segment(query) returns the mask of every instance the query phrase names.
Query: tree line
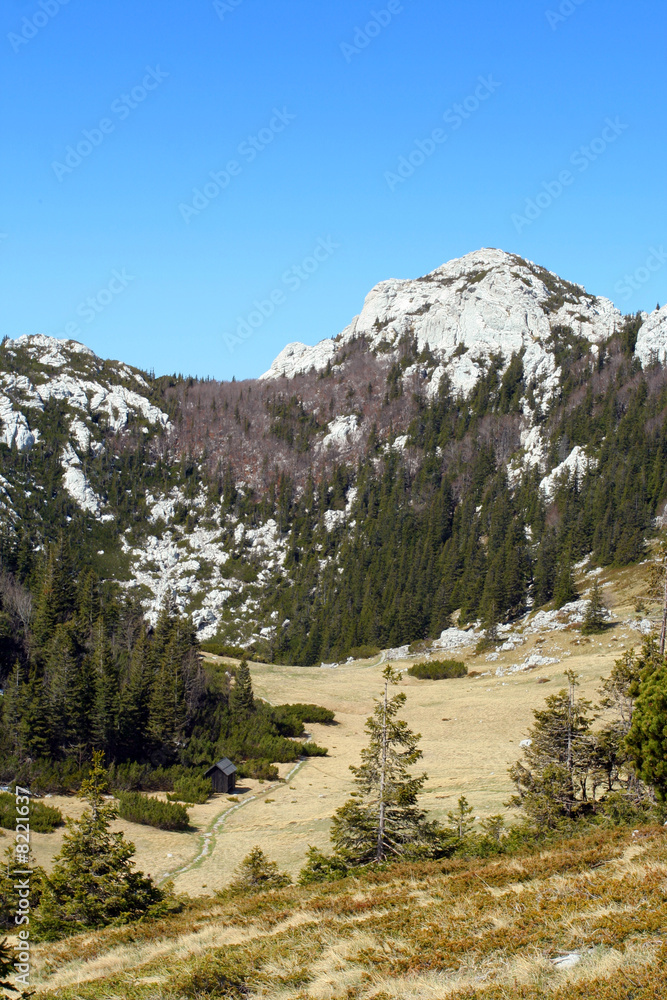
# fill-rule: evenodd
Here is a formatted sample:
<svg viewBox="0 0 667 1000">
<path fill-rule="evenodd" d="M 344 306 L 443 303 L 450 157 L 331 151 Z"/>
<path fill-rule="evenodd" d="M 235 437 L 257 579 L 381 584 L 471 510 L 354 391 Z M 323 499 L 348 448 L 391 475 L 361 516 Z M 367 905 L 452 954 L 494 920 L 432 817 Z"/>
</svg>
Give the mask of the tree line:
<svg viewBox="0 0 667 1000">
<path fill-rule="evenodd" d="M 229 755 L 243 772 L 269 771 L 274 762 L 295 760 L 301 755 L 327 753 L 315 744 L 299 742 L 306 720 L 331 721 L 332 714 L 317 706 L 270 706 L 254 697 L 247 662 L 229 668 L 204 665 L 192 622 L 167 604 L 152 627 L 146 621 L 138 601 L 108 584 L 100 585 L 91 570 L 77 578 L 66 539 L 45 552 L 31 614 L 19 639 L 13 630 L 0 639 L 3 695 L 0 705 L 0 781 L 21 780 L 43 790 L 75 787 L 85 772 L 94 749 L 103 752 L 119 788 L 156 787 L 149 776 L 159 773 L 163 787 L 171 788 L 174 780 Z M 9 616 L 7 594 L 0 589 L 3 612 Z"/>
</svg>

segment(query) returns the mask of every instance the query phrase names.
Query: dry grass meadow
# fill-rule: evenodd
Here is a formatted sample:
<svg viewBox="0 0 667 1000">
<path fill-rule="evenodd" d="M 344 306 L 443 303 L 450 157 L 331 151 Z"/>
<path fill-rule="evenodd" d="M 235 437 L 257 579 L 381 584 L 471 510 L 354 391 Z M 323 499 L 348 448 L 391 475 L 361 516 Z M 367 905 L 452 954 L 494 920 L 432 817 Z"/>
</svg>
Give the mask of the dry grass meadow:
<svg viewBox="0 0 667 1000">
<path fill-rule="evenodd" d="M 364 724 L 382 687 L 383 666 L 361 661 L 331 669 L 250 664 L 255 693 L 272 703 L 315 702 L 336 712 L 336 726 L 309 725 L 313 740 L 329 748 L 328 756 L 280 766 L 281 784 L 243 780 L 236 804 L 217 794 L 204 805 L 190 807 L 191 831 L 167 832 L 119 820 L 116 824 L 137 846 L 137 866 L 159 880 L 172 877 L 177 890 L 197 897 L 224 887 L 239 862 L 256 843 L 289 874 L 297 874 L 309 845 L 327 848 L 330 817 L 353 789 L 349 765 L 358 763 L 365 740 Z M 491 662 L 470 650 L 457 654 L 477 676 L 445 681 L 423 681 L 404 675 L 400 686 L 408 698 L 403 715 L 411 727 L 422 734 L 423 768 L 428 775 L 423 802 L 432 815 L 443 820 L 463 793 L 481 818 L 502 811 L 511 789 L 506 769 L 521 755 L 519 744 L 532 722 L 532 710 L 543 704 L 545 696 L 564 685 L 564 670 L 573 669 L 580 678 L 581 694 L 595 701 L 599 684 L 625 649 L 641 644 L 639 633 L 620 623 L 602 636 L 584 639 L 577 629 L 528 636 L 525 644 Z M 604 574 L 605 596 L 618 622 L 635 617 L 634 602 L 643 577 L 639 569 Z M 34 855 L 47 869 L 62 840 L 62 831 L 34 835 Z M 495 669 L 523 660 L 532 652 L 561 660 L 556 664 L 498 677 Z M 77 817 L 82 807 L 78 799 L 54 796 L 50 803 L 61 808 L 64 815 Z M 399 670 L 414 661 L 394 661 Z"/>
<path fill-rule="evenodd" d="M 137 846 L 137 865 L 161 881 L 171 877 L 177 893 L 187 894 L 182 913 L 158 922 L 102 931 L 36 947 L 34 987 L 40 996 L 77 1000 L 175 1000 L 210 997 L 291 1000 L 500 1000 L 511 998 L 566 1000 L 646 1000 L 667 995 L 667 830 L 593 832 L 586 839 L 520 857 L 401 866 L 323 886 L 297 887 L 230 901 L 213 895 L 227 885 L 238 863 L 256 843 L 294 877 L 310 843 L 327 849 L 330 817 L 353 789 L 349 765 L 357 763 L 365 741 L 364 724 L 381 689 L 383 664 L 357 662 L 331 669 L 250 664 L 256 694 L 272 703 L 313 702 L 335 710 L 336 726 L 309 726 L 313 740 L 329 748 L 329 756 L 280 766 L 281 782 L 242 781 L 237 803 L 221 795 L 190 809 L 192 830 L 173 834 L 125 822 L 116 823 Z M 474 676 L 449 681 L 422 681 L 404 675 L 400 686 L 408 697 L 403 716 L 422 736 L 423 768 L 428 774 L 423 804 L 441 820 L 464 793 L 480 818 L 503 811 L 510 789 L 506 768 L 517 759 L 535 709 L 564 684 L 564 671 L 571 668 L 579 676 L 582 694 L 595 701 L 600 683 L 625 649 L 641 645 L 641 635 L 629 627 L 643 574 L 636 569 L 602 576 L 616 623 L 605 635 L 585 640 L 577 629 L 535 635 L 493 663 L 469 650 L 463 657 Z M 62 840 L 62 832 L 34 836 L 35 860 L 48 867 Z M 561 662 L 498 677 L 495 669 L 524 660 L 533 651 Z M 51 798 L 70 817 L 82 811 L 77 799 Z M 556 959 L 576 950 L 577 964 L 559 968 Z"/>
<path fill-rule="evenodd" d="M 667 994 L 667 958 L 663 935 L 667 924 L 667 835 L 662 828 L 645 828 L 635 838 L 630 831 L 601 832 L 533 854 L 496 860 L 452 861 L 394 867 L 324 886 L 296 887 L 229 900 L 200 897 L 167 920 L 79 935 L 56 944 L 39 945 L 35 951 L 33 985 L 45 1000 L 203 1000 L 207 998 L 291 1000 L 525 1000 L 654 1000 Z M 558 961 L 574 954 L 577 961 L 560 966 Z"/>
</svg>

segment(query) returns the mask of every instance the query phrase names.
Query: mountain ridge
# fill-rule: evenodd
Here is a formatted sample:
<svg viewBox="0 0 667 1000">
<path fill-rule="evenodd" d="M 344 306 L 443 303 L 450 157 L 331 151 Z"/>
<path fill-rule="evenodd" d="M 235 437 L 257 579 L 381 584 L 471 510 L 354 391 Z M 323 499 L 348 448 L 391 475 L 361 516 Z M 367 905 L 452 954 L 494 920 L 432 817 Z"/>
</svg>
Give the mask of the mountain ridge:
<svg viewBox="0 0 667 1000">
<path fill-rule="evenodd" d="M 101 577 L 139 594 L 152 622 L 166 600 L 192 615 L 200 635 L 298 660 L 338 657 L 355 645 L 397 645 L 446 627 L 455 608 L 468 620 L 510 617 L 554 594 L 558 558 L 634 559 L 660 503 L 667 495 L 658 429 L 663 419 L 663 364 L 667 355 L 667 308 L 624 318 L 613 304 L 513 254 L 486 249 L 449 262 L 421 278 L 380 282 L 369 294 L 359 315 L 337 338 L 312 346 L 289 344 L 261 378 L 230 383 L 149 375 L 120 362 L 103 361 L 84 345 L 37 335 L 2 341 L 0 372 L 2 562 L 30 580 L 44 548 L 65 531 L 82 533 L 85 559 Z M 604 482 L 608 496 L 633 456 L 617 454 L 619 429 L 635 407 L 644 407 L 631 432 L 642 435 L 638 453 L 657 468 L 651 490 L 640 489 L 641 514 L 625 525 L 615 512 L 602 544 L 598 520 L 610 517 L 594 494 Z M 332 619 L 329 639 L 310 620 L 327 614 L 352 580 L 350 559 L 368 560 L 362 536 L 375 523 L 380 554 L 368 573 L 386 576 L 386 585 L 364 599 L 361 579 L 347 599 L 363 628 Z M 405 507 L 406 519 L 383 508 L 385 488 Z M 513 537 L 522 564 L 509 571 L 506 539 Z M 495 575 L 516 578 L 511 588 L 488 582 Z M 647 474 L 634 467 L 629 476 L 637 489 Z M 405 610 L 407 585 L 419 610 Z M 422 531 L 431 550 L 417 556 Z M 401 626 L 388 623 L 393 604 Z M 502 531 L 492 527 L 502 507 Z M 502 548 L 502 568 L 490 568 Z M 408 582 L 419 572 L 427 583 Z"/>
</svg>

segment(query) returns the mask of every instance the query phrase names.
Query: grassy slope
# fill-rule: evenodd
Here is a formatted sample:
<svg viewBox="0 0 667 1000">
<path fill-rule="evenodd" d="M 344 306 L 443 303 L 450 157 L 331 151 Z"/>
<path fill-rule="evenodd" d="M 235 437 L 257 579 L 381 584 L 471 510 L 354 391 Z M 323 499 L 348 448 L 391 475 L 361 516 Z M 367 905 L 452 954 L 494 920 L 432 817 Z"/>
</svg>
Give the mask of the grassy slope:
<svg viewBox="0 0 667 1000">
<path fill-rule="evenodd" d="M 513 997 L 606 1000 L 656 998 L 667 992 L 667 956 L 663 943 L 667 917 L 667 832 L 649 827 L 633 838 L 631 831 L 600 833 L 535 854 L 496 861 L 454 861 L 397 867 L 322 887 L 296 887 L 228 902 L 199 898 L 180 914 L 162 922 L 81 935 L 56 945 L 38 946 L 36 956 L 39 996 L 78 1000 L 124 997 L 128 1000 L 172 1000 L 189 997 L 269 997 L 276 1000 L 410 1000 L 445 997 L 490 1000 Z M 583 955 L 579 964 L 558 971 L 550 960 L 572 950 Z"/>
<path fill-rule="evenodd" d="M 423 767 L 428 774 L 423 803 L 432 815 L 444 821 L 461 793 L 466 795 L 480 818 L 502 811 L 511 789 L 506 768 L 520 757 L 519 743 L 532 723 L 532 710 L 543 705 L 545 696 L 564 685 L 564 670 L 571 667 L 580 677 L 582 694 L 595 701 L 601 677 L 608 676 L 614 661 L 624 649 L 641 644 L 641 635 L 619 624 L 603 636 L 584 639 L 577 630 L 526 637 L 527 643 L 491 662 L 469 651 L 461 656 L 471 669 L 487 675 L 446 681 L 424 681 L 405 676 L 400 687 L 408 695 L 404 715 L 413 729 L 422 733 Z M 337 726 L 308 725 L 314 741 L 329 748 L 329 757 L 307 760 L 286 783 L 275 786 L 244 780 L 239 789 L 241 808 L 232 811 L 214 833 L 207 856 L 175 877 L 176 890 L 198 896 L 224 887 L 237 864 L 256 843 L 285 870 L 295 875 L 303 863 L 308 844 L 327 849 L 330 817 L 353 789 L 349 765 L 358 763 L 366 738 L 363 727 L 382 684 L 381 667 L 357 662 L 333 670 L 250 664 L 256 694 L 275 704 L 287 701 L 314 702 L 335 710 Z M 169 833 L 120 821 L 114 827 L 123 830 L 137 846 L 137 866 L 158 878 L 190 864 L 201 851 L 203 836 L 231 806 L 225 796 L 215 796 L 208 804 L 190 808 L 193 831 Z M 606 571 L 600 579 L 611 584 L 605 591 L 618 621 L 633 616 L 634 598 L 643 576 L 641 567 L 622 571 Z M 535 650 L 561 662 L 528 672 L 495 677 L 495 668 L 519 662 Z M 62 831 L 33 835 L 36 860 L 48 868 L 62 841 Z M 78 799 L 54 797 L 51 802 L 67 815 L 78 816 L 82 808 Z M 287 764 L 279 767 L 284 778 L 295 765 Z"/>
<path fill-rule="evenodd" d="M 231 905 L 213 901 L 208 894 L 225 885 L 238 862 L 257 842 L 284 868 L 296 873 L 309 843 L 327 847 L 329 818 L 352 788 L 348 765 L 357 761 L 364 742 L 364 723 L 380 685 L 381 666 L 356 663 L 331 671 L 252 664 L 255 690 L 271 701 L 314 701 L 335 709 L 339 726 L 309 726 L 316 741 L 330 747 L 330 758 L 306 761 L 287 783 L 276 786 L 243 781 L 240 807 L 215 832 L 208 855 L 176 877 L 176 889 L 195 897 L 183 914 L 158 924 L 101 932 L 38 948 L 41 989 L 66 998 L 136 997 L 150 999 L 207 995 L 204 986 L 218 980 L 210 995 L 304 998 L 470 998 L 541 997 L 640 998 L 667 995 L 667 981 L 655 962 L 667 922 L 667 835 L 658 829 L 634 840 L 630 831 L 601 834 L 582 843 L 557 847 L 540 857 L 402 868 L 325 888 L 293 889 Z M 502 810 L 510 788 L 505 768 L 519 756 L 519 743 L 546 694 L 558 689 L 569 666 L 581 676 L 583 694 L 595 699 L 597 687 L 623 649 L 640 645 L 640 636 L 620 623 L 604 636 L 585 641 L 576 630 L 535 636 L 494 663 L 468 652 L 468 666 L 489 676 L 437 683 L 404 678 L 407 721 L 423 733 L 424 767 L 429 775 L 424 802 L 441 819 L 463 791 L 481 816 Z M 158 876 L 194 859 L 201 849 L 203 834 L 231 804 L 221 795 L 190 812 L 197 832 L 166 834 L 147 827 L 119 824 L 136 843 L 138 866 Z M 631 618 L 642 569 L 605 572 L 616 620 Z M 496 666 L 522 660 L 535 649 L 562 662 L 530 672 L 496 678 Z M 226 994 L 217 971 L 223 945 L 233 958 L 227 977 L 246 986 Z M 549 958 L 579 948 L 585 957 L 571 970 L 557 972 Z M 36 835 L 38 856 L 47 862 L 62 834 Z M 212 969 L 213 980 L 188 980 L 198 968 Z M 64 813 L 76 814 L 77 800 L 63 800 Z"/>
</svg>

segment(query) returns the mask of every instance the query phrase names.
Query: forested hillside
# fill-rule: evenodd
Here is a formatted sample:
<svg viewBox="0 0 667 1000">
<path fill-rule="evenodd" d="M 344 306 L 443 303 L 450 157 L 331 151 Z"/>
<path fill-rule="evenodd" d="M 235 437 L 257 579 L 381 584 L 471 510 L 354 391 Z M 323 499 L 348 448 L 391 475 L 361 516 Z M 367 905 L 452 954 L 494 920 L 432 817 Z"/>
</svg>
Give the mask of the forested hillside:
<svg viewBox="0 0 667 1000">
<path fill-rule="evenodd" d="M 117 362 L 104 362 L 82 345 L 40 337 L 4 341 L 0 368 L 0 550 L 6 635 L 0 660 L 5 678 L 15 663 L 18 632 L 33 629 L 50 559 L 64 552 L 78 594 L 92 572 L 114 610 L 102 630 L 113 645 L 114 628 L 156 642 L 160 621 L 191 618 L 191 644 L 204 640 L 272 661 L 312 664 L 437 636 L 449 624 L 479 621 L 488 629 L 554 599 L 560 605 L 574 597 L 572 566 L 587 556 L 602 566 L 638 561 L 666 500 L 667 309 L 624 317 L 610 303 L 514 255 L 485 249 L 414 281 L 384 282 L 371 292 L 359 317 L 338 337 L 312 348 L 290 344 L 261 379 L 237 383 L 178 376 L 156 378 Z M 23 659 L 48 674 L 38 643 Z"/>
</svg>

